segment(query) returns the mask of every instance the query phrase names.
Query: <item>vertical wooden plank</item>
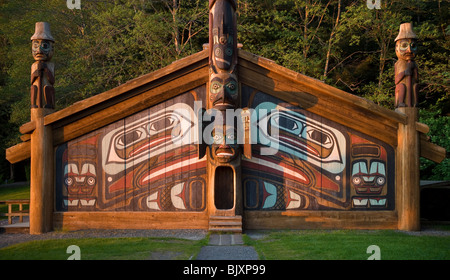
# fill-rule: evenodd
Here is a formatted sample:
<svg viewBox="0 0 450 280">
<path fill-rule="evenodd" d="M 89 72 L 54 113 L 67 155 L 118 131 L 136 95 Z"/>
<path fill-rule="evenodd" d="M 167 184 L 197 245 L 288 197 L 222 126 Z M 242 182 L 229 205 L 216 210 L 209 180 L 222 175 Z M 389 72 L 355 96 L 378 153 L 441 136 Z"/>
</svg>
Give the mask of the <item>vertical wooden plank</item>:
<svg viewBox="0 0 450 280">
<path fill-rule="evenodd" d="M 125 179 L 124 186 L 125 184 L 124 199 L 124 211 L 135 211 L 134 199 L 135 193 L 135 187 L 133 183 L 134 182 L 135 172 L 138 166 L 138 162 L 139 156 L 138 150 L 142 143 L 145 136 L 145 132 L 141 124 L 142 118 L 143 113 L 136 113 L 124 119 L 124 130 L 123 143 L 125 146 L 125 154 L 126 158 L 125 163 Z"/>
<path fill-rule="evenodd" d="M 148 178 L 149 190 L 150 188 L 149 200 L 147 204 L 151 211 L 159 211 L 163 210 L 164 204 L 164 194 L 163 190 L 161 186 L 161 181 L 165 181 L 164 173 L 161 177 L 160 173 L 165 166 L 165 144 L 160 144 L 163 138 L 161 131 L 163 129 L 160 117 L 165 114 L 165 103 L 160 103 L 150 108 L 150 115 L 152 116 L 150 122 L 150 128 L 152 131 L 152 135 L 150 141 L 152 147 L 150 153 L 151 161 L 147 178 Z M 156 175 L 158 175 L 158 179 L 154 179 Z"/>
<path fill-rule="evenodd" d="M 123 155 L 123 149 L 122 145 L 118 146 L 116 145 L 119 137 L 124 136 L 124 120 L 122 119 L 104 128 L 103 136 L 101 142 L 101 153 L 103 173 L 103 179 L 104 185 L 101 196 L 102 198 L 102 209 L 112 211 L 122 211 L 124 206 L 125 180 L 125 158 Z"/>
</svg>

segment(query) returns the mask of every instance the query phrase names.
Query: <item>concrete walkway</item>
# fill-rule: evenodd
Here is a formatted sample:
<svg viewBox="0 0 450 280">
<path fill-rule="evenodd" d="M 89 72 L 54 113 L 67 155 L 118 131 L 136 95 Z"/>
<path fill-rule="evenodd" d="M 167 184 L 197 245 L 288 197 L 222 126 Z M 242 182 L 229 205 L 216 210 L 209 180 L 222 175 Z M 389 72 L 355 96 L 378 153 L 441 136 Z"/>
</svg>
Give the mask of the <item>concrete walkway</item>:
<svg viewBox="0 0 450 280">
<path fill-rule="evenodd" d="M 197 260 L 258 260 L 258 255 L 253 247 L 243 245 L 242 234 L 210 234 L 209 245 L 202 248 L 196 259 Z"/>
</svg>

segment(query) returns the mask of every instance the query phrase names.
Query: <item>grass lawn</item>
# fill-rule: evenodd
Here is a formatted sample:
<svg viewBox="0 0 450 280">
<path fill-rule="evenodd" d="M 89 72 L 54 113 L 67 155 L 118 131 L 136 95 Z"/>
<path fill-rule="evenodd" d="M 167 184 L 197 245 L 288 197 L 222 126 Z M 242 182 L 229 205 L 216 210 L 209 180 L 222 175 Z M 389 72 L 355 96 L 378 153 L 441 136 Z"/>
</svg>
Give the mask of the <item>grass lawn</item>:
<svg viewBox="0 0 450 280">
<path fill-rule="evenodd" d="M 269 231 L 264 238 L 256 240 L 244 235 L 245 244 L 255 248 L 261 260 L 367 260 L 374 252 L 367 250 L 370 245 L 378 246 L 381 260 L 450 260 L 450 236 L 433 236 L 408 234 L 403 232 L 384 230 L 377 231 L 339 230 L 335 231 L 319 230 L 301 230 L 297 231 Z M 175 259 L 182 260 L 195 259 L 202 246 L 207 245 L 208 239 L 197 241 L 169 238 L 84 238 L 82 239 L 61 239 L 33 241 L 14 245 L 0 249 L 0 260 L 24 259 L 29 260 L 64 260 L 70 257 L 71 253 L 66 252 L 69 245 L 77 245 L 80 249 L 80 259 L 85 260 L 135 260 L 158 259 Z M 0 187 L 0 200 L 29 198 L 29 186 L 21 187 Z M 1 205 L 0 212 L 7 212 L 7 205 Z M 444 226 L 436 229 L 450 231 L 450 226 Z"/>
<path fill-rule="evenodd" d="M 181 239 L 169 238 L 84 238 L 82 239 L 67 239 L 47 240 L 31 241 L 14 245 L 0 249 L 0 260 L 65 260 L 72 256 L 75 252 L 71 251 L 67 252 L 69 245 L 77 245 L 80 249 L 80 260 L 138 260 L 161 259 L 167 259 L 184 260 L 195 259 L 202 246 L 207 245 L 207 240 L 194 241 Z"/>
<path fill-rule="evenodd" d="M 24 185 L 22 186 L 0 187 L 0 200 L 17 199 L 29 199 L 30 197 L 30 189 L 29 185 Z M 0 205 L 0 212 L 3 213 L 7 213 L 8 211 L 8 207 L 5 203 L 4 205 Z M 13 211 L 15 211 L 19 210 L 19 206 L 18 205 L 14 205 L 13 207 Z M 0 216 L 0 219 L 7 219 L 7 217 L 5 216 Z M 28 209 L 28 205 L 24 205 L 24 209 Z"/>
<path fill-rule="evenodd" d="M 315 230 L 304 230 L 302 231 L 285 231 L 273 232 L 262 239 L 258 240 L 253 240 L 246 238 L 247 244 L 254 246 L 260 258 L 264 260 L 366 260 L 376 252 L 370 251 L 367 254 L 367 250 L 370 245 L 374 245 L 378 246 L 381 260 L 450 260 L 450 236 L 417 236 L 402 232 L 385 230 L 375 231 L 341 230 L 337 231 Z"/>
</svg>

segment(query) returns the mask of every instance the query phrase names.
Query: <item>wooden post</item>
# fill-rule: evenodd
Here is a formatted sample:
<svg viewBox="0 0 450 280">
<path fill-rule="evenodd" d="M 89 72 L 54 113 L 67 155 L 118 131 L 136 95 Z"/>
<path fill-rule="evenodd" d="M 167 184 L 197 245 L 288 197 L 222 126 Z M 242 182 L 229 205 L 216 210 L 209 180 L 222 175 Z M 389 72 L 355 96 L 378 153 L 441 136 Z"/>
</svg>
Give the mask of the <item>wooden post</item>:
<svg viewBox="0 0 450 280">
<path fill-rule="evenodd" d="M 53 85 L 54 83 L 54 64 L 50 61 L 53 55 L 53 46 L 54 40 L 50 32 L 50 25 L 45 22 L 36 22 L 35 32 L 31 38 L 32 44 L 32 54 L 35 60 L 31 67 L 31 87 L 30 91 L 31 103 L 31 122 L 34 123 L 35 128 L 31 135 L 31 149 L 30 200 L 30 234 L 40 234 L 52 230 L 52 222 L 54 195 L 54 163 L 53 134 L 51 126 L 45 126 L 44 121 L 45 116 L 53 112 L 55 98 Z"/>
<path fill-rule="evenodd" d="M 420 140 L 416 125 L 418 118 L 418 92 L 417 88 L 418 84 L 418 68 L 414 61 L 417 50 L 417 37 L 413 30 L 412 23 L 404 23 L 400 25 L 399 33 L 395 40 L 396 45 L 395 49 L 398 60 L 395 65 L 395 106 L 397 111 L 407 115 L 407 124 L 400 123 L 398 129 L 397 166 L 397 185 L 396 192 L 397 196 L 398 224 L 398 229 L 411 231 L 420 230 L 420 165 L 419 161 L 420 153 Z"/>
<path fill-rule="evenodd" d="M 420 164 L 419 160 L 420 150 L 420 143 L 419 134 L 416 128 L 416 123 L 418 119 L 418 108 L 412 107 L 399 107 L 396 110 L 407 115 L 407 124 L 399 124 L 398 133 L 397 162 L 397 186 L 396 190 L 397 196 L 398 222 L 398 229 L 402 230 L 413 231 L 420 230 Z"/>
<path fill-rule="evenodd" d="M 50 113 L 51 109 L 39 108 L 31 108 L 31 120 L 35 122 L 36 127 L 31 136 L 31 161 L 30 165 L 31 169 L 30 180 L 30 234 L 41 234 L 52 230 L 53 201 L 54 167 L 53 158 L 54 160 L 53 145 L 53 135 L 51 127 L 44 125 L 44 118 L 46 114 Z"/>
</svg>

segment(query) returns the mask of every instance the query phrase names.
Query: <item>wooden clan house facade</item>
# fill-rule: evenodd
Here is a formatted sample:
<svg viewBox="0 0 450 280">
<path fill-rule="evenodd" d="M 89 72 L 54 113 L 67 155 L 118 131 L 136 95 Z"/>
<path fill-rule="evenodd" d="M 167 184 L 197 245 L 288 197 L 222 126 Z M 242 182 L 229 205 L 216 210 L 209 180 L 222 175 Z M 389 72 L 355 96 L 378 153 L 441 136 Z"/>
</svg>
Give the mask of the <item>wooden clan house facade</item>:
<svg viewBox="0 0 450 280">
<path fill-rule="evenodd" d="M 243 50 L 237 43 L 235 0 L 210 0 L 210 40 L 203 51 L 177 61 L 162 69 L 137 78 L 115 88 L 76 103 L 60 111 L 54 111 L 53 72 L 49 58 L 37 59 L 32 69 L 32 97 L 31 120 L 20 128 L 23 142 L 7 150 L 7 159 L 12 163 L 31 158 L 30 233 L 37 234 L 55 229 L 85 229 L 89 228 L 120 229 L 202 229 L 239 232 L 246 229 L 295 229 L 330 228 L 419 230 L 419 156 L 439 162 L 445 157 L 445 150 L 427 141 L 428 126 L 417 122 L 417 108 L 413 106 L 400 106 L 394 111 L 383 108 L 371 102 L 280 66 L 269 60 Z M 37 22 L 33 45 L 46 49 L 53 41 L 47 24 Z"/>
</svg>

